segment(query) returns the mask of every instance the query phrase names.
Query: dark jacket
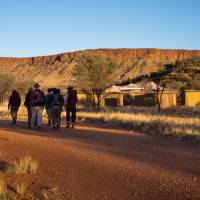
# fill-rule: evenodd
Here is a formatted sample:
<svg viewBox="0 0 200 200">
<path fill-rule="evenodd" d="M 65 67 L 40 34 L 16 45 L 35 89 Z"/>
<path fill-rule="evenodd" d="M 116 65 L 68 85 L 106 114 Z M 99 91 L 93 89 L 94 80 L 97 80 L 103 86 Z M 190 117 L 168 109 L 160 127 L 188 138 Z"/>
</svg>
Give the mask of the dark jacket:
<svg viewBox="0 0 200 200">
<path fill-rule="evenodd" d="M 50 109 L 51 105 L 52 98 L 52 94 L 48 93 L 45 97 L 45 109 Z"/>
<path fill-rule="evenodd" d="M 13 94 L 15 95 L 11 95 L 9 99 L 8 107 L 9 109 L 11 105 L 11 107 L 15 107 L 19 108 L 21 103 L 21 100 L 19 94 Z"/>
<path fill-rule="evenodd" d="M 25 106 L 28 108 L 30 108 L 31 104 L 31 97 L 32 91 L 29 91 L 26 95 L 24 103 L 24 107 Z"/>
<path fill-rule="evenodd" d="M 49 96 L 49 103 L 50 107 L 55 106 L 61 106 L 62 107 L 64 103 L 64 99 L 62 95 L 60 94 L 54 94 L 56 93 L 52 94 L 53 95 Z M 55 101 L 55 98 L 57 98 L 57 101 Z"/>
<path fill-rule="evenodd" d="M 71 108 L 76 107 L 77 101 L 78 101 L 77 92 L 76 90 L 69 90 L 67 93 L 67 98 L 66 107 Z"/>
<path fill-rule="evenodd" d="M 35 106 L 39 106 L 43 107 L 45 104 L 45 95 L 43 91 L 39 89 L 35 89 L 31 94 L 30 105 L 34 107 Z"/>
</svg>

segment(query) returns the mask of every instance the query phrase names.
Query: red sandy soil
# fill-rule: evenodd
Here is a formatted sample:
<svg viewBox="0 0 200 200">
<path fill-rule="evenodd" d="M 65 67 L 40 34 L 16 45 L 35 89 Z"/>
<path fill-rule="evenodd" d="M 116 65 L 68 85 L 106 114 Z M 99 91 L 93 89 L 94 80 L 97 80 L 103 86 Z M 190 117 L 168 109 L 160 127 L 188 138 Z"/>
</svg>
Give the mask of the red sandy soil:
<svg viewBox="0 0 200 200">
<path fill-rule="evenodd" d="M 27 181 L 29 190 L 36 193 L 46 187 L 56 187 L 60 188 L 64 200 L 70 199 L 79 200 L 100 200 L 104 199 L 113 200 L 171 200 L 169 199 L 186 200 L 200 199 L 200 143 L 189 140 L 178 140 L 177 138 L 162 136 L 152 136 L 129 131 L 107 129 L 81 125 L 77 126 L 75 130 L 62 128 L 60 131 L 54 131 L 46 127 L 41 131 L 27 129 L 25 123 L 21 122 L 15 127 L 10 125 L 9 121 L 0 121 L 0 163 L 1 161 L 0 177 L 4 177 L 9 183 L 11 189 L 15 185 L 17 181 Z M 20 175 L 15 175 L 9 174 L 2 169 L 3 163 L 7 163 L 26 155 L 30 155 L 39 162 L 39 168 L 36 174 Z"/>
</svg>

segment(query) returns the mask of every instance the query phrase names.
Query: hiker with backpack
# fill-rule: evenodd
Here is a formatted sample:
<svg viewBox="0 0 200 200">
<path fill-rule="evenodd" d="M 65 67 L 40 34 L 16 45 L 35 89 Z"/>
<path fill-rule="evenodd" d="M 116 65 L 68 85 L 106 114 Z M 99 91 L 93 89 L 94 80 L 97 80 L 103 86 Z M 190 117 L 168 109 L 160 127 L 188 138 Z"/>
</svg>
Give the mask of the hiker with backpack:
<svg viewBox="0 0 200 200">
<path fill-rule="evenodd" d="M 77 92 L 74 88 L 73 90 L 73 86 L 69 85 L 67 88 L 67 92 L 64 96 L 64 103 L 66 111 L 66 128 L 70 128 L 70 120 L 71 122 L 71 128 L 74 128 L 75 127 L 76 115 L 76 107 L 78 99 L 77 96 Z"/>
<path fill-rule="evenodd" d="M 48 92 L 46 96 L 45 97 L 45 107 L 48 118 L 48 122 L 47 126 L 51 126 L 52 122 L 51 110 L 51 106 L 50 103 L 53 92 L 53 89 L 52 88 L 48 88 L 47 92 Z"/>
<path fill-rule="evenodd" d="M 32 118 L 31 109 L 31 97 L 33 90 L 33 89 L 34 88 L 30 87 L 27 94 L 26 95 L 24 103 L 24 105 L 27 109 L 28 120 L 27 121 L 29 129 L 31 126 L 31 116 Z"/>
<path fill-rule="evenodd" d="M 60 127 L 61 119 L 61 115 L 62 109 L 64 102 L 63 96 L 60 94 L 60 90 L 55 88 L 53 90 L 53 94 L 51 95 L 51 99 L 50 103 L 51 107 L 51 113 L 53 129 L 59 129 Z"/>
<path fill-rule="evenodd" d="M 8 107 L 8 111 L 10 108 L 10 112 L 12 120 L 12 124 L 16 124 L 17 119 L 17 115 L 21 102 L 20 96 L 18 92 L 15 90 L 13 90 L 11 95 L 9 99 Z"/>
<path fill-rule="evenodd" d="M 31 98 L 31 111 L 32 115 L 31 120 L 31 127 L 34 128 L 35 126 L 35 120 L 37 120 L 37 125 L 38 129 L 41 129 L 42 127 L 42 114 L 45 103 L 45 95 L 43 91 L 39 89 L 40 87 L 40 85 L 39 84 L 35 84 L 34 87 L 35 88 L 32 93 Z"/>
</svg>

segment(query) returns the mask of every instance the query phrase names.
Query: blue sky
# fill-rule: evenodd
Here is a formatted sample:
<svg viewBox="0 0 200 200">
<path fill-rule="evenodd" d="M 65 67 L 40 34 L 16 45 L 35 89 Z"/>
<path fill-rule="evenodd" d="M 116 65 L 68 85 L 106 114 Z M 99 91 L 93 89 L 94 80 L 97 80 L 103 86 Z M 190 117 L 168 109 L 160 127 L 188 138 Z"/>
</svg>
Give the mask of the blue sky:
<svg viewBox="0 0 200 200">
<path fill-rule="evenodd" d="M 63 52 L 97 48 L 162 48 L 185 49 L 200 49 L 200 0 L 0 0 L 0 56 L 15 56 L 20 57 L 53 54 Z"/>
</svg>

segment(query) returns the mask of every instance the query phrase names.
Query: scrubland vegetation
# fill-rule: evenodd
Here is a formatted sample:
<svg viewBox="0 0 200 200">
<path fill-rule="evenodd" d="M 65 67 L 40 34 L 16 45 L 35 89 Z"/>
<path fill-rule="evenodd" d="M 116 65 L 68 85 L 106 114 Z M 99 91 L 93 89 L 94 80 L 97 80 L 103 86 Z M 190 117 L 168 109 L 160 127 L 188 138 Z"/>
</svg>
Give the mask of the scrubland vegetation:
<svg viewBox="0 0 200 200">
<path fill-rule="evenodd" d="M 4 172 L 4 178 L 0 178 L 0 200 L 37 200 L 35 199 L 42 200 L 48 200 L 63 199 L 61 194 L 59 188 L 55 187 L 46 187 L 35 193 L 34 194 L 30 187 L 30 183 L 26 181 L 29 180 L 32 175 L 38 171 L 38 167 L 39 163 L 30 156 L 26 156 L 21 158 L 17 161 L 13 161 L 7 164 L 6 164 Z M 10 185 L 10 178 L 8 179 L 7 177 L 12 174 L 12 188 Z M 70 193 L 69 192 L 69 198 L 67 199 L 71 199 Z M 24 175 L 20 178 L 18 177 L 22 175 L 23 174 Z"/>
<path fill-rule="evenodd" d="M 172 135 L 189 136 L 200 136 L 200 110 L 197 108 L 190 109 L 178 108 L 173 108 L 162 110 L 159 114 L 155 108 L 144 108 L 129 107 L 125 108 L 121 108 L 114 110 L 109 109 L 99 112 L 87 111 L 79 112 L 78 117 L 81 122 L 86 122 L 102 124 L 105 126 L 110 127 L 117 128 L 121 128 L 129 130 L 134 130 L 150 134 Z"/>
<path fill-rule="evenodd" d="M 96 96 L 98 100 L 97 106 L 99 109 L 97 110 L 93 108 L 84 108 L 77 113 L 78 121 L 81 123 L 92 123 L 99 126 L 103 126 L 111 128 L 122 129 L 150 134 L 161 135 L 173 135 L 183 137 L 193 137 L 199 139 L 200 137 L 200 107 L 190 108 L 177 107 L 164 109 L 159 112 L 156 108 L 151 107 L 147 108 L 130 106 L 114 108 L 100 108 L 100 97 L 107 87 L 117 82 L 119 75 L 114 71 L 118 66 L 116 61 L 103 54 L 99 58 L 99 54 L 86 54 L 82 56 L 74 69 L 73 73 L 76 84 L 81 90 L 92 97 Z M 165 65 L 163 70 L 138 77 L 130 82 L 139 81 L 151 80 L 163 87 L 179 90 L 186 89 L 200 89 L 200 58 L 191 60 L 191 59 L 183 61 L 177 61 L 177 63 Z M 10 114 L 7 108 L 6 99 L 9 93 L 14 88 L 18 90 L 22 96 L 33 83 L 32 81 L 26 80 L 18 82 L 11 74 L 0 74 L 0 103 L 5 103 L 0 106 L 0 115 L 1 119 L 6 120 L 10 119 Z M 40 164 L 30 156 L 26 156 L 10 163 L 6 167 L 5 173 L 13 173 L 14 176 L 24 175 L 36 173 Z M 35 199 L 34 194 L 29 194 L 29 190 L 28 185 L 25 181 L 23 182 L 16 183 L 14 190 L 14 195 L 10 195 L 8 186 L 5 179 L 0 179 L 0 200 L 27 199 Z M 46 188 L 40 191 L 39 198 L 44 200 L 53 199 L 61 199 L 58 188 L 54 187 L 50 188 Z M 25 107 L 21 106 L 21 107 L 18 113 L 18 119 L 26 120 L 27 116 Z M 45 110 L 43 114 L 45 118 L 46 116 Z M 65 113 L 63 112 L 62 115 L 64 119 Z"/>
<path fill-rule="evenodd" d="M 15 161 L 8 167 L 8 171 L 11 172 L 18 174 L 33 173 L 35 173 L 37 170 L 38 166 L 38 162 L 30 157 L 31 156 L 27 156 L 25 157 L 18 160 L 20 161 Z"/>
<path fill-rule="evenodd" d="M 34 82 L 32 80 L 24 79 L 26 78 L 20 79 L 16 78 L 15 76 L 10 73 L 1 73 L 0 76 L 0 102 L 1 104 L 5 102 L 3 101 L 6 101 L 8 96 L 9 96 L 12 90 L 14 89 L 18 91 L 19 91 L 20 95 L 25 95 L 29 87 L 33 85 Z"/>
<path fill-rule="evenodd" d="M 77 113 L 78 121 L 81 123 L 91 123 L 97 125 L 113 128 L 137 131 L 149 134 L 170 135 L 174 135 L 194 137 L 200 137 L 200 111 L 199 107 L 194 108 L 174 107 L 161 110 L 163 111 L 158 112 L 156 108 L 152 107 L 151 108 L 143 107 L 139 107 L 127 106 L 125 107 L 113 108 L 109 107 L 103 108 L 99 111 L 92 108 L 82 109 Z M 26 120 L 26 111 L 23 107 L 19 111 L 19 119 Z M 5 107 L 1 113 L 1 118 L 9 119 L 9 113 Z M 64 123 L 65 112 L 62 113 Z M 43 114 L 46 119 L 46 113 L 44 110 Z"/>
<path fill-rule="evenodd" d="M 20 199 L 18 200 L 25 199 L 23 200 L 33 199 L 30 194 L 29 195 L 27 190 L 28 190 L 27 186 L 28 184 L 24 181 L 25 182 L 20 182 L 15 180 L 15 188 L 8 187 L 8 186 L 5 180 L 6 180 L 6 176 L 5 178 L 0 180 L 0 200 L 9 200 Z M 6 174 L 15 173 L 16 175 L 28 173 L 35 173 L 37 169 L 38 165 L 37 161 L 35 161 L 32 157 L 28 156 L 19 159 L 19 161 L 14 161 L 11 163 L 4 166 L 6 170 L 4 170 Z"/>
</svg>

